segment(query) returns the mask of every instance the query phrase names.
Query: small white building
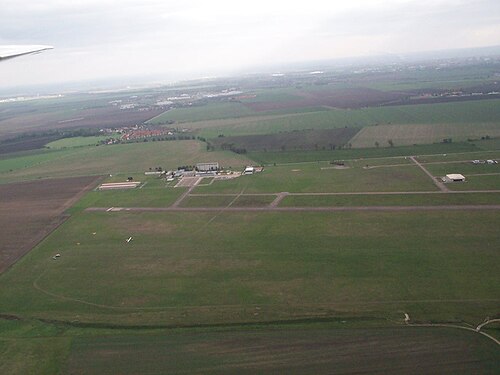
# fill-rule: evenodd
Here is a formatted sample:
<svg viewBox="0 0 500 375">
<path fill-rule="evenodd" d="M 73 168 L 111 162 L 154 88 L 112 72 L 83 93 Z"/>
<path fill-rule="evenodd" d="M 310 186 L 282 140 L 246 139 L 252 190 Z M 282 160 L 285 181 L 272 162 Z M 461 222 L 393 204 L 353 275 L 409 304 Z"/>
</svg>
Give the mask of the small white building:
<svg viewBox="0 0 500 375">
<path fill-rule="evenodd" d="M 254 174 L 255 170 L 253 166 L 247 166 L 244 171 L 245 176 L 246 175 L 249 175 Z"/>
<path fill-rule="evenodd" d="M 463 182 L 465 181 L 465 177 L 461 174 L 447 174 L 445 177 L 447 181 L 454 182 Z"/>
</svg>

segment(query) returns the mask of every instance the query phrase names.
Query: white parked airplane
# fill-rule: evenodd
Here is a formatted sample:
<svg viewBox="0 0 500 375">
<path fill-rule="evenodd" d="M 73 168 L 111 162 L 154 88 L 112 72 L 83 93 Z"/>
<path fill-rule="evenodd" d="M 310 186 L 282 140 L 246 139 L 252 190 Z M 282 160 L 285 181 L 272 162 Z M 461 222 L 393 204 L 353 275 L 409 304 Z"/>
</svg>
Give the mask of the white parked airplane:
<svg viewBox="0 0 500 375">
<path fill-rule="evenodd" d="M 53 49 L 53 46 L 43 45 L 0 45 L 0 61 L 20 56 L 31 54 L 36 54 L 46 50 Z"/>
</svg>

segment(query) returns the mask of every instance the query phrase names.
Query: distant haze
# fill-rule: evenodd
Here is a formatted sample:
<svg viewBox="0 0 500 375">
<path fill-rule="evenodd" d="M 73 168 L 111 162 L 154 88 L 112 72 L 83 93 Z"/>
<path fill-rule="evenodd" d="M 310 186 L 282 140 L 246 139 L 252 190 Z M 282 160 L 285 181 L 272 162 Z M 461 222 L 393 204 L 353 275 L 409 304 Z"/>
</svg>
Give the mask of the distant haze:
<svg viewBox="0 0 500 375">
<path fill-rule="evenodd" d="M 127 76 L 158 76 L 158 80 L 164 79 L 173 80 L 199 77 L 209 75 L 229 75 L 258 66 L 332 59 L 353 56 L 365 56 L 496 45 L 500 44 L 500 0 L 425 0 L 277 1 L 195 0 L 191 1 L 149 0 L 136 1 L 126 0 L 47 0 L 38 2 L 21 0 L 1 0 L 0 44 L 49 44 L 55 46 L 54 50 L 37 55 L 18 58 L 0 63 L 0 87 L 97 79 Z"/>
</svg>

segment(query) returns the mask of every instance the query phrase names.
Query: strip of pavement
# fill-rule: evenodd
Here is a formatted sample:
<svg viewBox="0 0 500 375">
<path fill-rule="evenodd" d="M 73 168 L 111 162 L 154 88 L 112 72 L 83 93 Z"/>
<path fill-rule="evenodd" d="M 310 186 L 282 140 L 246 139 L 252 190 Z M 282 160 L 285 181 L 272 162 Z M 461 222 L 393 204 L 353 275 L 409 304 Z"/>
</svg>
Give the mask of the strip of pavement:
<svg viewBox="0 0 500 375">
<path fill-rule="evenodd" d="M 304 211 L 319 212 L 324 211 L 331 212 L 354 211 L 450 211 L 473 210 L 500 210 L 500 205 L 445 205 L 443 206 L 353 206 L 323 207 L 275 207 L 271 206 L 259 207 L 180 207 L 176 206 L 164 207 L 115 207 L 111 210 L 107 207 L 91 207 L 84 210 L 88 212 L 155 212 L 217 212 L 222 210 L 226 211 L 243 212 L 263 212 L 267 211 L 282 212 L 297 212 Z"/>
<path fill-rule="evenodd" d="M 422 171 L 430 177 L 435 185 L 443 192 L 448 192 L 449 190 L 444 184 L 436 179 L 421 163 L 416 160 L 414 156 L 410 156 L 410 159 L 418 166 L 422 169 Z"/>
</svg>

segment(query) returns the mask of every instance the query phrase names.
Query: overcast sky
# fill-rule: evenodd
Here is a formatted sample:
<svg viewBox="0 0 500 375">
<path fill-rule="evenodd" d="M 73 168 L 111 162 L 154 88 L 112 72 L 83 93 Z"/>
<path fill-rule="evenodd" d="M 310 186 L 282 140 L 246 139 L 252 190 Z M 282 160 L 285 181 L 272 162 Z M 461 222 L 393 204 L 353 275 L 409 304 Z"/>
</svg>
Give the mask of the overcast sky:
<svg viewBox="0 0 500 375">
<path fill-rule="evenodd" d="M 52 44 L 56 49 L 36 55 L 0 62 L 0 86 L 12 86 L 33 83 L 45 83 L 155 74 L 170 79 L 233 74 L 245 69 L 270 64 L 361 56 L 496 45 L 500 44 L 500 0 L 331 0 L 327 1 L 237 0 L 45 0 L 41 1 L 0 0 L 0 44 Z"/>
</svg>

